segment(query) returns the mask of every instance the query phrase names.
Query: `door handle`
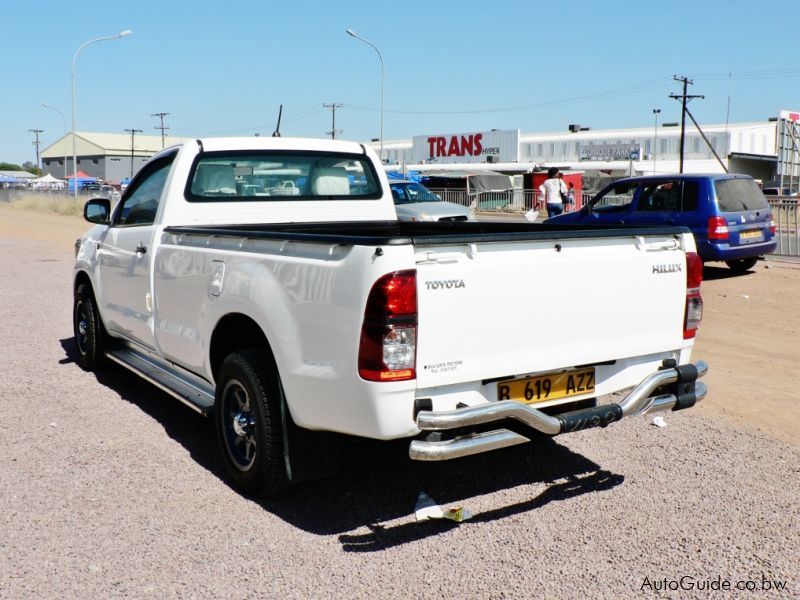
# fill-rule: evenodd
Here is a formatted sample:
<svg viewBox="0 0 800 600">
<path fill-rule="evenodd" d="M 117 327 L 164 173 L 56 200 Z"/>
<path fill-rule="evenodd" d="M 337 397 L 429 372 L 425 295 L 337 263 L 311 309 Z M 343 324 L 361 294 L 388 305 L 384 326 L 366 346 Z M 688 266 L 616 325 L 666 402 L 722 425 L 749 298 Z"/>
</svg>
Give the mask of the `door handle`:
<svg viewBox="0 0 800 600">
<path fill-rule="evenodd" d="M 136 254 L 144 254 L 147 252 L 147 248 L 145 247 L 143 243 L 140 242 L 135 249 Z"/>
</svg>

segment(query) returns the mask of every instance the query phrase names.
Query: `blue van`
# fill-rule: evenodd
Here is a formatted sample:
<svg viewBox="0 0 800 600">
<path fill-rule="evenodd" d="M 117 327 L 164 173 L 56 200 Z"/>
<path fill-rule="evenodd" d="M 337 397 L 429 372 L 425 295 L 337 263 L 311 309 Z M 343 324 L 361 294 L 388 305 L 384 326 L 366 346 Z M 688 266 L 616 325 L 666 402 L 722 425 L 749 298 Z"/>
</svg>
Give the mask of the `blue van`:
<svg viewBox="0 0 800 600">
<path fill-rule="evenodd" d="M 546 223 L 595 225 L 678 225 L 688 227 L 695 237 L 699 255 L 704 262 L 723 261 L 732 269 L 743 272 L 753 267 L 760 256 L 773 252 L 776 248 L 775 227 L 767 200 L 751 176 L 737 174 L 675 174 L 671 175 L 645 176 L 621 179 L 606 187 L 579 211 L 564 214 L 548 219 Z"/>
</svg>

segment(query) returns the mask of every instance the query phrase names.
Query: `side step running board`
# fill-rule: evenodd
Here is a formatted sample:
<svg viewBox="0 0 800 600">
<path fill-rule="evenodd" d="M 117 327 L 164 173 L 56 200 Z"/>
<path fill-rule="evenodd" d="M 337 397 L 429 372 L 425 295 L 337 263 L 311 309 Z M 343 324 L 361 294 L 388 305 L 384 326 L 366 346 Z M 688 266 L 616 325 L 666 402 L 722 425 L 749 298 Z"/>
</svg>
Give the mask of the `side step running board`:
<svg viewBox="0 0 800 600">
<path fill-rule="evenodd" d="M 146 355 L 127 349 L 115 349 L 107 352 L 105 356 L 136 374 L 171 395 L 202 415 L 207 416 L 214 411 L 214 391 L 209 386 L 190 381 L 188 377 L 184 378 L 166 369 Z"/>
</svg>

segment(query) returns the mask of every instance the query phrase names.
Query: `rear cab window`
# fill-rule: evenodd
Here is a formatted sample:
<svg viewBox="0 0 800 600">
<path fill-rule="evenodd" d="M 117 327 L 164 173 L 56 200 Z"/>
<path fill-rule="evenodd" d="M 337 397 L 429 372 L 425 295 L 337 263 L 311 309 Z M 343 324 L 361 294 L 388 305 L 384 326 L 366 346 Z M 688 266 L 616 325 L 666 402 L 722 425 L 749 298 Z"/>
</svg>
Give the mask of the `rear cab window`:
<svg viewBox="0 0 800 600">
<path fill-rule="evenodd" d="M 369 159 L 365 155 L 322 152 L 255 151 L 251 152 L 209 152 L 201 154 L 195 159 L 185 192 L 186 199 L 191 202 L 279 201 L 292 200 L 332 200 L 339 199 L 354 200 L 380 199 L 382 194 L 378 178 Z"/>
<path fill-rule="evenodd" d="M 738 212 L 769 209 L 768 203 L 755 181 L 748 178 L 736 178 L 732 179 L 718 179 L 714 181 L 714 187 L 720 212 Z"/>
</svg>

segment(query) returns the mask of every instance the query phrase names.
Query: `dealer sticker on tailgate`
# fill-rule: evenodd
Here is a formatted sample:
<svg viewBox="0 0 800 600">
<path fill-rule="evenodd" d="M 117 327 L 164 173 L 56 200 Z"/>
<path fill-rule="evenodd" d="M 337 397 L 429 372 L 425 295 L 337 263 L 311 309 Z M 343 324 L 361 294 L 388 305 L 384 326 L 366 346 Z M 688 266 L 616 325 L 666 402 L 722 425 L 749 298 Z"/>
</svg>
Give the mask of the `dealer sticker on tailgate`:
<svg viewBox="0 0 800 600">
<path fill-rule="evenodd" d="M 497 388 L 498 400 L 514 400 L 529 404 L 537 403 L 590 393 L 595 390 L 595 369 L 592 367 L 565 372 L 543 375 L 529 378 L 500 382 Z"/>
</svg>

